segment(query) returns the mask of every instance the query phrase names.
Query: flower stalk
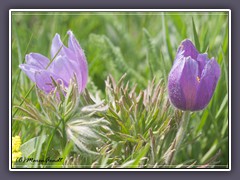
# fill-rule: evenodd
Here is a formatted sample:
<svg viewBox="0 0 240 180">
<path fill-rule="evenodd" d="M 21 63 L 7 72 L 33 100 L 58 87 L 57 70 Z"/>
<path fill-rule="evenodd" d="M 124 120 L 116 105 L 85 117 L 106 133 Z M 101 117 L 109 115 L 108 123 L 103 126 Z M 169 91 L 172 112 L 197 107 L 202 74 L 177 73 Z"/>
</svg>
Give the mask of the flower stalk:
<svg viewBox="0 0 240 180">
<path fill-rule="evenodd" d="M 61 122 L 62 126 L 62 137 L 63 135 L 62 149 L 64 150 L 65 147 L 67 143 L 67 138 L 65 126 L 65 122 L 63 118 L 61 118 L 62 124 Z"/>
<path fill-rule="evenodd" d="M 188 111 L 184 111 L 183 114 L 180 124 L 180 126 L 178 130 L 175 138 L 172 144 L 168 150 L 166 154 L 166 156 L 165 161 L 167 165 L 172 165 L 172 164 L 174 161 L 175 156 L 179 150 L 181 146 L 183 139 L 186 134 L 186 131 L 188 127 L 190 116 L 190 112 Z"/>
</svg>

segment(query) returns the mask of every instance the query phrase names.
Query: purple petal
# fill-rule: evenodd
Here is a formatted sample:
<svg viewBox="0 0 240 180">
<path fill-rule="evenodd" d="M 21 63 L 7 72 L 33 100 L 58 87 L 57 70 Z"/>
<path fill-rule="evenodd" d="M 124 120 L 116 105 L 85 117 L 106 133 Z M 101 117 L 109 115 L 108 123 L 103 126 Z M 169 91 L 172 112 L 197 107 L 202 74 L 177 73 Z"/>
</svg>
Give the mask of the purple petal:
<svg viewBox="0 0 240 180">
<path fill-rule="evenodd" d="M 62 40 L 61 42 L 60 35 L 58 34 L 56 34 L 54 38 L 53 37 L 51 52 L 51 56 L 56 58 L 59 56 L 66 57 L 71 63 L 73 65 L 74 71 L 68 68 L 68 72 L 64 71 L 63 77 L 68 79 L 73 77 L 73 73 L 74 73 L 76 74 L 77 78 L 78 85 L 79 91 L 80 92 L 85 88 L 87 81 L 88 72 L 86 59 L 84 54 L 80 46 L 72 33 L 72 32 L 69 31 L 68 34 L 70 35 L 69 40 L 69 48 L 63 45 Z M 61 65 L 62 61 L 60 59 L 60 63 L 56 63 L 55 65 L 59 64 L 55 71 L 57 71 Z M 85 58 L 82 60 L 81 56 Z M 55 57 L 56 55 L 57 53 L 57 57 Z M 72 73 L 68 73 L 71 72 L 73 72 Z M 65 66 L 68 67 L 70 66 Z M 85 63 L 84 61 L 85 59 Z"/>
<path fill-rule="evenodd" d="M 179 49 L 176 55 L 174 62 L 174 65 L 178 60 L 182 60 L 180 59 L 184 58 L 184 54 L 183 56 L 184 51 L 179 48 Z"/>
<path fill-rule="evenodd" d="M 81 92 L 82 88 L 82 78 L 81 73 L 79 68 L 78 70 L 78 64 L 74 61 L 69 59 L 65 56 L 57 56 L 56 58 L 50 66 L 49 69 L 49 71 L 53 72 L 55 74 L 59 75 L 64 81 L 69 82 L 70 82 L 70 78 L 71 80 L 74 76 L 74 74 L 76 74 L 79 91 Z"/>
<path fill-rule="evenodd" d="M 54 60 L 50 66 L 48 70 L 58 75 L 67 82 L 69 82 L 72 77 L 73 73 L 74 66 L 72 64 L 69 60 L 69 59 L 66 58 L 66 56 L 60 56 L 62 55 L 58 56 L 54 59 Z"/>
<path fill-rule="evenodd" d="M 45 69 L 49 63 L 50 62 L 48 58 L 40 54 L 36 53 L 29 53 L 31 54 L 27 54 L 25 58 L 27 64 L 30 65 L 35 66 L 37 68 L 41 69 Z"/>
<path fill-rule="evenodd" d="M 79 68 L 81 72 L 82 78 L 82 89 L 84 89 L 87 83 L 88 75 L 88 67 L 85 55 L 77 40 L 75 38 L 72 32 L 73 31 L 68 31 L 69 36 L 69 40 L 68 43 L 69 49 L 70 49 L 75 53 L 76 57 L 76 61 L 79 65 Z"/>
<path fill-rule="evenodd" d="M 180 75 L 179 83 L 180 83 L 186 102 L 186 110 L 190 110 L 194 107 L 196 96 L 197 88 L 199 83 L 197 79 L 198 77 L 198 65 L 197 61 L 193 60 L 193 59 L 189 57 L 183 59 L 184 63 L 184 66 Z"/>
<path fill-rule="evenodd" d="M 46 70 L 42 70 L 35 73 L 36 84 L 38 87 L 40 89 L 46 92 L 47 93 L 49 93 L 55 89 L 55 87 L 52 81 L 51 76 L 55 81 L 64 83 L 65 86 L 67 86 L 67 83 L 65 81 L 55 74 Z"/>
<path fill-rule="evenodd" d="M 20 67 L 19 68 L 34 82 L 36 81 L 35 78 L 35 74 L 38 70 L 39 72 L 39 68 L 35 66 L 26 64 L 22 64 L 18 66 Z"/>
<path fill-rule="evenodd" d="M 25 74 L 34 82 L 35 82 L 35 74 L 37 71 L 45 69 L 49 63 L 50 62 L 49 59 L 42 55 L 37 53 L 29 53 L 31 54 L 27 54 L 25 58 L 27 64 L 23 64 L 19 65 L 20 69 L 22 69 Z"/>
<path fill-rule="evenodd" d="M 60 55 L 64 55 L 62 49 L 61 50 L 62 46 L 64 46 L 60 38 L 60 35 L 58 34 L 56 34 L 52 41 L 51 52 L 51 58 L 54 58 L 57 54 L 58 53 Z"/>
<path fill-rule="evenodd" d="M 44 91 L 49 93 L 53 88 L 52 81 L 50 77 L 53 77 L 56 81 L 56 78 L 64 83 L 65 86 L 67 86 L 72 78 L 76 75 L 78 86 L 79 93 L 85 88 L 87 82 L 88 74 L 88 70 L 86 58 L 83 51 L 71 31 L 69 31 L 69 48 L 66 47 L 61 40 L 59 34 L 56 34 L 52 41 L 51 51 L 51 55 L 52 59 L 55 58 L 49 66 L 50 61 L 49 59 L 40 54 L 32 53 L 26 56 L 26 60 L 27 64 L 23 64 L 19 66 L 27 75 L 32 81 L 36 82 L 37 86 Z"/>
<path fill-rule="evenodd" d="M 205 80 L 207 82 L 208 86 L 207 91 L 208 89 L 209 94 L 212 96 L 221 73 L 220 67 L 219 65 L 213 57 L 212 59 L 208 61 L 208 62 L 204 68 L 202 72 L 201 79 L 201 80 Z"/>
<path fill-rule="evenodd" d="M 172 104 L 176 107 L 182 110 L 185 110 L 186 108 L 186 102 L 181 86 L 179 81 L 180 77 L 181 74 L 184 67 L 184 61 L 182 60 L 178 60 L 180 61 L 176 61 L 176 62 L 171 70 L 169 74 L 168 81 L 168 90 L 169 98 Z"/>
<path fill-rule="evenodd" d="M 197 60 L 199 67 L 198 65 L 199 69 L 199 77 L 200 77 L 203 70 L 207 62 L 209 61 L 208 56 L 205 52 L 204 54 L 199 54 L 197 58 Z"/>
<path fill-rule="evenodd" d="M 183 51 L 183 56 L 186 57 L 190 56 L 191 58 L 196 60 L 198 56 L 199 53 L 193 44 L 190 40 L 186 39 L 187 40 L 182 41 L 178 49 L 177 53 L 181 53 L 179 52 Z"/>
<path fill-rule="evenodd" d="M 75 59 L 77 57 L 73 54 L 75 53 L 72 51 L 63 44 L 63 42 L 62 42 L 59 34 L 56 34 L 52 41 L 51 52 L 51 56 L 52 60 L 55 56 L 61 55 L 62 56 L 66 56 L 71 59 Z"/>
<path fill-rule="evenodd" d="M 219 78 L 221 73 L 220 67 L 219 66 L 215 59 L 212 58 L 212 59 L 208 61 L 203 70 L 202 73 L 199 86 L 197 90 L 196 102 L 195 103 L 194 110 L 200 110 L 204 108 L 210 101 L 214 92 Z"/>
</svg>

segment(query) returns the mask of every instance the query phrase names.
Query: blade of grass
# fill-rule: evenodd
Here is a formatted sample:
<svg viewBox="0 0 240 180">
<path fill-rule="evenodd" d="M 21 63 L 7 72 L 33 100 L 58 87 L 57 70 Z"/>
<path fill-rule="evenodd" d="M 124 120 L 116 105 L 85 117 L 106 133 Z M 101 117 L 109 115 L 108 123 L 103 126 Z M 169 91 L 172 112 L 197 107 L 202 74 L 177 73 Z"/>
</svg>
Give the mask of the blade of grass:
<svg viewBox="0 0 240 180">
<path fill-rule="evenodd" d="M 146 144 L 142 151 L 140 151 L 138 155 L 133 162 L 131 166 L 133 167 L 131 168 L 135 168 L 138 167 L 140 162 L 141 162 L 141 159 L 145 157 L 149 150 L 150 146 L 149 142 L 147 145 Z"/>
<path fill-rule="evenodd" d="M 17 74 L 17 79 L 14 84 L 13 89 L 12 98 L 12 100 L 13 102 L 15 97 L 17 84 L 19 82 L 21 71 L 19 68 Z M 31 35 L 28 43 L 24 54 L 26 54 L 28 50 L 29 46 L 33 36 L 33 32 Z M 23 64 L 25 61 L 24 59 Z"/>
<path fill-rule="evenodd" d="M 158 58 L 155 51 L 153 50 L 155 50 L 153 44 L 152 45 L 152 40 L 148 31 L 146 31 L 148 30 L 144 28 L 143 30 L 145 37 L 144 35 L 147 45 L 148 49 L 146 55 L 149 66 L 150 71 L 151 75 L 151 79 L 153 78 L 154 72 L 152 65 L 153 64 L 152 60 L 155 59 L 155 60 L 158 59 Z"/>
<path fill-rule="evenodd" d="M 36 160 L 39 160 L 40 158 L 41 153 L 42 149 L 42 148 L 43 143 L 41 142 L 44 142 L 46 138 L 45 131 L 43 130 L 41 134 L 39 142 L 37 146 L 36 145 L 37 149 L 35 159 Z M 39 166 L 39 162 L 37 161 L 34 163 L 34 168 L 37 168 Z"/>
<path fill-rule="evenodd" d="M 211 27 L 214 27 L 214 30 L 212 34 L 211 33 L 211 38 L 212 40 L 210 42 L 209 48 L 211 51 L 213 47 L 216 43 L 217 38 L 220 32 L 222 27 L 225 26 L 224 23 L 224 21 L 225 23 L 224 18 L 226 18 L 226 15 L 222 15 L 220 16 L 216 16 L 218 17 L 216 21 L 212 22 L 215 24 L 211 24 Z"/>
<path fill-rule="evenodd" d="M 210 159 L 213 154 L 220 148 L 222 144 L 228 141 L 228 137 L 227 137 L 223 139 L 219 142 L 216 140 L 215 141 L 212 145 L 211 147 L 206 154 L 202 157 L 201 162 L 201 164 L 205 164 L 203 163 L 205 162 L 209 159 Z"/>
<path fill-rule="evenodd" d="M 59 127 L 61 123 L 61 121 L 59 121 L 59 122 L 55 128 L 54 129 L 49 139 L 47 145 L 47 147 L 44 157 L 45 160 L 47 158 L 48 152 L 50 148 L 50 146 L 52 142 L 54 136 L 59 128 Z"/>
<path fill-rule="evenodd" d="M 218 119 L 222 112 L 223 114 L 224 110 L 223 112 L 224 108 L 228 105 L 228 94 L 225 95 L 227 96 L 225 96 L 223 101 L 222 102 L 220 107 L 217 113 L 216 114 L 215 119 Z"/>
<path fill-rule="evenodd" d="M 195 45 L 198 50 L 200 50 L 200 45 L 198 36 L 195 25 L 194 20 L 192 17 L 192 21 L 193 31 L 194 37 Z"/>
<path fill-rule="evenodd" d="M 18 63 L 21 64 L 22 64 L 22 55 L 21 48 L 18 35 L 16 29 L 17 28 L 14 28 L 14 32 L 16 39 L 17 49 L 18 59 Z M 17 78 L 21 80 L 17 83 L 21 82 L 20 83 L 20 85 L 23 85 L 23 77 L 19 76 L 21 77 Z"/>
<path fill-rule="evenodd" d="M 187 38 L 187 31 L 186 31 L 187 29 L 183 19 L 182 20 L 182 16 L 180 14 L 178 15 L 171 15 L 169 16 L 172 20 L 177 30 L 177 31 L 181 37 L 179 38 L 183 39 Z"/>
<path fill-rule="evenodd" d="M 172 49 L 170 37 L 168 29 L 168 25 L 167 20 L 165 17 L 165 16 L 164 12 L 162 15 L 163 31 L 163 35 L 165 40 L 166 46 L 167 44 L 167 49 L 169 57 L 171 62 L 173 63 L 173 59 L 174 61 L 172 53 L 173 52 Z"/>
<path fill-rule="evenodd" d="M 63 158 L 63 161 L 61 161 L 53 163 L 53 167 L 56 167 L 57 168 L 64 164 L 64 161 L 70 153 L 72 149 L 74 146 L 73 142 L 71 141 L 69 141 L 64 149 L 63 154 L 62 152 L 61 158 Z"/>
</svg>

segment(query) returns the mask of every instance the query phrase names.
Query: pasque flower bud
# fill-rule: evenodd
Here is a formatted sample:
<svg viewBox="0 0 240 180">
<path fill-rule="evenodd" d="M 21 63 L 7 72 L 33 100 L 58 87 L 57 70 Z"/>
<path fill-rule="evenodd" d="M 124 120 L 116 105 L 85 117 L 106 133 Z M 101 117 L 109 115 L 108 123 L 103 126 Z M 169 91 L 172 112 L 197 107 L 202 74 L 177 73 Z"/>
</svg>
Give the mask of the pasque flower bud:
<svg viewBox="0 0 240 180">
<path fill-rule="evenodd" d="M 88 76 L 88 70 L 86 58 L 83 51 L 78 42 L 71 31 L 68 31 L 69 38 L 68 43 L 68 47 L 64 46 L 60 38 L 59 34 L 56 34 L 52 41 L 51 52 L 51 56 L 52 62 L 46 57 L 40 54 L 36 53 L 31 53 L 26 56 L 26 64 L 18 65 L 34 83 L 35 82 L 38 87 L 39 88 L 47 93 L 49 93 L 55 89 L 55 87 L 53 83 L 52 78 L 57 82 L 63 83 L 67 88 L 69 84 L 71 79 L 76 75 L 78 87 L 79 92 L 82 92 L 86 85 Z"/>
<path fill-rule="evenodd" d="M 196 111 L 204 109 L 208 104 L 212 97 L 214 92 L 221 73 L 220 68 L 218 64 L 214 58 L 208 59 L 208 54 L 200 54 L 190 40 L 186 39 L 187 40 L 182 41 L 178 49 L 174 64 L 169 74 L 168 81 L 168 92 L 171 103 L 177 108 L 186 111 Z"/>
</svg>

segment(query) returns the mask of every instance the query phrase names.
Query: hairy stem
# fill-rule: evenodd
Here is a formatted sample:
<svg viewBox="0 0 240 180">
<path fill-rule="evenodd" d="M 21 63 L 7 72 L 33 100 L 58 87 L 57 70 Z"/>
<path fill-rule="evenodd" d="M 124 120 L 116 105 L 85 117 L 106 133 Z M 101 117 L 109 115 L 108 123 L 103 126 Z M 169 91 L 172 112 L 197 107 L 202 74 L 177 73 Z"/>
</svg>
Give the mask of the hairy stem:
<svg viewBox="0 0 240 180">
<path fill-rule="evenodd" d="M 62 120 L 62 133 L 63 137 L 62 146 L 62 151 L 64 151 L 64 149 L 67 143 L 67 137 L 65 127 L 65 121 L 62 117 L 61 122 Z"/>
<path fill-rule="evenodd" d="M 50 146 L 52 142 L 53 138 L 55 134 L 59 128 L 59 126 L 61 122 L 60 120 L 59 122 L 54 129 L 48 141 L 47 146 L 46 152 L 44 158 L 45 159 L 46 159 L 50 148 Z"/>
<path fill-rule="evenodd" d="M 190 117 L 189 115 L 190 113 L 189 111 L 185 111 L 183 114 L 179 129 L 178 130 L 178 131 L 174 140 L 172 144 L 168 150 L 166 154 L 166 163 L 167 165 L 171 165 L 174 162 L 175 156 L 180 148 L 184 137 L 186 134 L 186 132 L 188 125 Z"/>
</svg>

